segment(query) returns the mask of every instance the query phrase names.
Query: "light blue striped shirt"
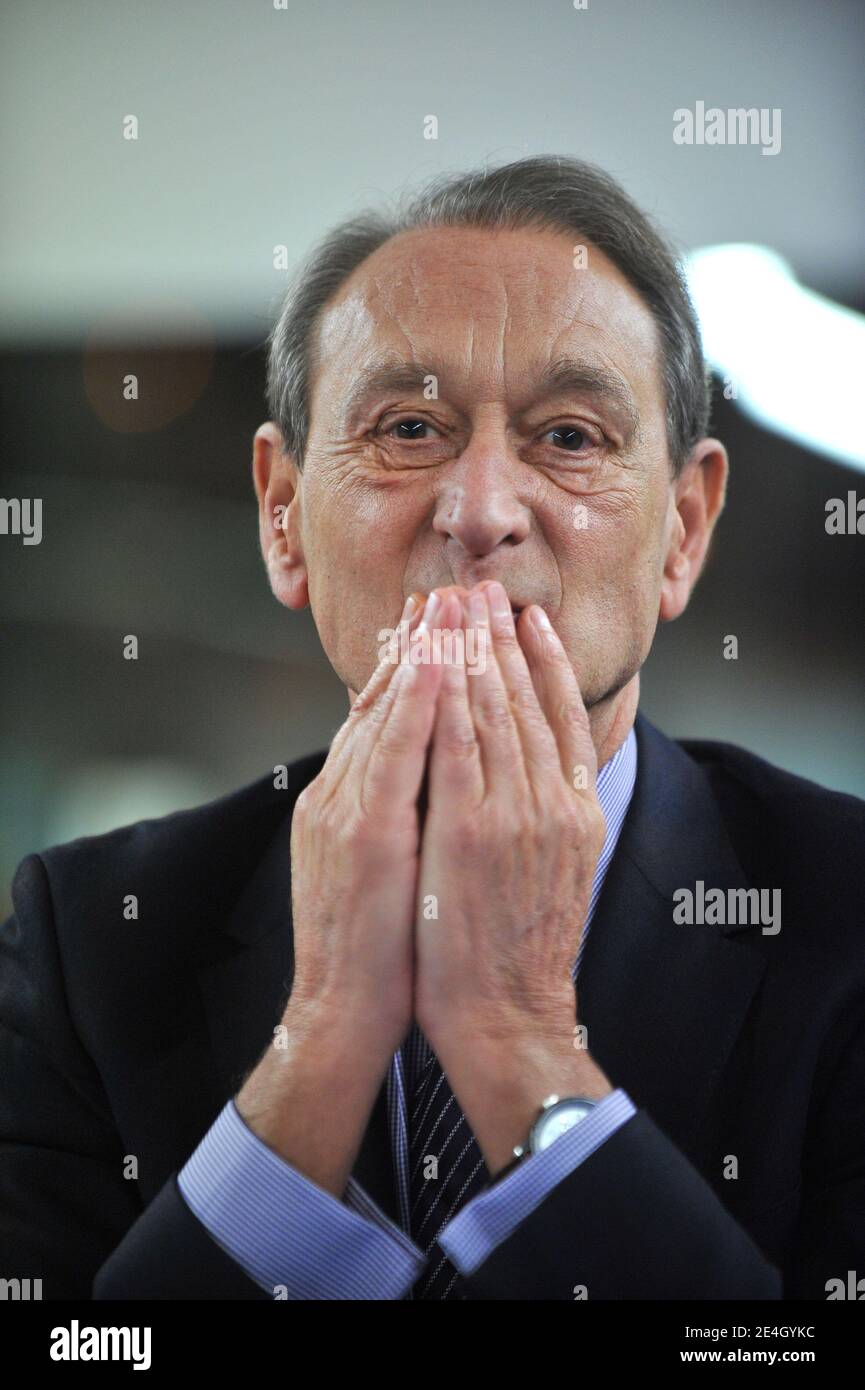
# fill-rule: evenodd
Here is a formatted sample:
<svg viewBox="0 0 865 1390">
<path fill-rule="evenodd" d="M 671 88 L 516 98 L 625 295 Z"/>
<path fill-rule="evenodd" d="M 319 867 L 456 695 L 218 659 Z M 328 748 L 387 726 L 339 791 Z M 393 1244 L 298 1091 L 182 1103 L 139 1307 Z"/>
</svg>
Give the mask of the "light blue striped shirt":
<svg viewBox="0 0 865 1390">
<path fill-rule="evenodd" d="M 425 1040 L 413 1046 L 409 1039 L 393 1057 L 387 1079 L 387 1107 L 401 1226 L 395 1225 L 351 1176 L 341 1202 L 268 1148 L 246 1125 L 230 1099 L 178 1175 L 178 1187 L 187 1204 L 218 1245 L 264 1290 L 274 1298 L 295 1300 L 394 1299 L 406 1297 L 426 1265 L 426 1257 L 409 1237 L 409 1169 L 408 1096 L 411 1081 L 429 1054 Z M 461 1274 L 470 1276 L 551 1191 L 637 1111 L 625 1092 L 618 1088 L 601 1100 L 580 1123 L 564 1133 L 544 1150 L 526 1159 L 504 1178 L 469 1201 L 438 1233 L 438 1244 Z M 573 973 L 576 981 L 591 922 L 633 793 L 637 768 L 637 739 L 632 728 L 626 740 L 598 773 L 597 793 L 607 826 Z"/>
</svg>

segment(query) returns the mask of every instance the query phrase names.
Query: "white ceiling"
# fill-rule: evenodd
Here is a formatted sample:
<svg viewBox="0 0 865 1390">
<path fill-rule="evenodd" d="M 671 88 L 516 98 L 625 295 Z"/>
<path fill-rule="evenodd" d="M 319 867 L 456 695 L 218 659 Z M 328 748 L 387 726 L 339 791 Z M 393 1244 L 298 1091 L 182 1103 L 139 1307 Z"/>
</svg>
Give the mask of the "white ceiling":
<svg viewBox="0 0 865 1390">
<path fill-rule="evenodd" d="M 860 0 L 653 0 L 591 0 L 583 11 L 568 0 L 317 0 L 275 9 L 272 0 L 43 0 L 6 6 L 0 62 L 0 135 L 5 209 L 0 232 L 0 319 L 5 342 L 74 340 L 119 312 L 137 333 L 209 325 L 215 336 L 263 335 L 283 276 L 272 269 L 273 244 L 286 243 L 292 261 L 339 218 L 443 169 L 457 170 L 543 151 L 590 157 L 610 169 L 686 249 L 718 241 L 761 241 L 788 257 L 803 282 L 843 300 L 862 297 L 863 90 L 865 7 Z M 782 150 L 775 158 L 749 146 L 676 146 L 672 111 L 699 101 L 709 106 L 782 108 Z M 136 114 L 141 134 L 136 144 L 121 139 L 121 120 Z M 423 117 L 438 116 L 439 140 L 423 140 Z"/>
</svg>

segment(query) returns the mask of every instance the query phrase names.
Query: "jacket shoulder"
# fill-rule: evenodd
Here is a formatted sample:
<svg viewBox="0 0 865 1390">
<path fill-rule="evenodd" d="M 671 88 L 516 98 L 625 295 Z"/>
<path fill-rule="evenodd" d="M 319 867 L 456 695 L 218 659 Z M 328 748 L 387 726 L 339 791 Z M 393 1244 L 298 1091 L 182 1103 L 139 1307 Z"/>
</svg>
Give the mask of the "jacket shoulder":
<svg viewBox="0 0 865 1390">
<path fill-rule="evenodd" d="M 123 904 L 131 894 L 145 900 L 150 921 L 214 921 L 223 916 L 255 869 L 272 838 L 290 814 L 301 791 L 319 773 L 328 751 L 322 749 L 287 765 L 284 776 L 277 778 L 273 772 L 204 805 L 127 825 L 99 835 L 83 837 L 51 847 L 25 859 L 17 872 L 13 893 L 18 899 L 44 867 L 55 917 L 74 915 L 79 922 L 122 919 Z"/>
<path fill-rule="evenodd" d="M 711 785 L 729 830 L 743 859 L 766 858 L 800 866 L 803 871 L 820 868 L 823 877 L 834 865 L 847 876 L 854 865 L 865 866 L 865 801 L 853 795 L 834 790 L 786 770 L 737 745 L 711 740 L 681 739 L 676 742 L 700 766 Z"/>
</svg>

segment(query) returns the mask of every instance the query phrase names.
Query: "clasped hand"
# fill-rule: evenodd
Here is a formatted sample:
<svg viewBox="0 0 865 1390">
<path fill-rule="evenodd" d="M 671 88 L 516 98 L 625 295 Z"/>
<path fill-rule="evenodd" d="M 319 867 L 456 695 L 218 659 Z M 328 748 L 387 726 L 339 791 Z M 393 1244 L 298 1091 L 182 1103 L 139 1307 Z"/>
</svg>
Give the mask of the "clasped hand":
<svg viewBox="0 0 865 1390">
<path fill-rule="evenodd" d="M 468 1047 L 480 1058 L 504 1046 L 574 1038 L 575 997 L 571 974 L 606 828 L 596 792 L 596 757 L 585 706 L 568 656 L 542 609 L 533 605 L 515 622 L 504 586 L 487 581 L 469 592 L 455 587 L 434 591 L 424 605 L 407 603 L 403 618 L 412 634 L 475 627 L 473 649 L 482 655 L 471 672 L 462 661 L 383 659 L 332 742 L 326 763 L 295 804 L 291 840 L 295 962 L 292 1004 L 298 1008 L 322 1002 L 354 1022 L 365 1045 L 390 1055 L 416 1018 L 444 1066 Z"/>
</svg>

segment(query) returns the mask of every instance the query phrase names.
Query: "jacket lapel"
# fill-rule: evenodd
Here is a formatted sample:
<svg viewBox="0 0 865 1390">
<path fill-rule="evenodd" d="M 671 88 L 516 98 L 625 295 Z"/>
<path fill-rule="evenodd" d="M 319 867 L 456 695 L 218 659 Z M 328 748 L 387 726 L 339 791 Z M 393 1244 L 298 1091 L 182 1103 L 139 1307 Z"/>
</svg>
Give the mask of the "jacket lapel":
<svg viewBox="0 0 865 1390">
<path fill-rule="evenodd" d="M 674 892 L 702 880 L 706 889 L 749 887 L 728 836 L 709 782 L 699 765 L 639 714 L 635 726 L 638 743 L 638 771 L 633 797 L 589 933 L 577 983 L 577 1019 L 587 1027 L 586 1045 L 614 1086 L 620 1086 L 687 1152 L 692 1149 L 717 1079 L 739 1032 L 766 965 L 766 940 L 757 925 L 683 925 L 673 922 Z"/>
</svg>

